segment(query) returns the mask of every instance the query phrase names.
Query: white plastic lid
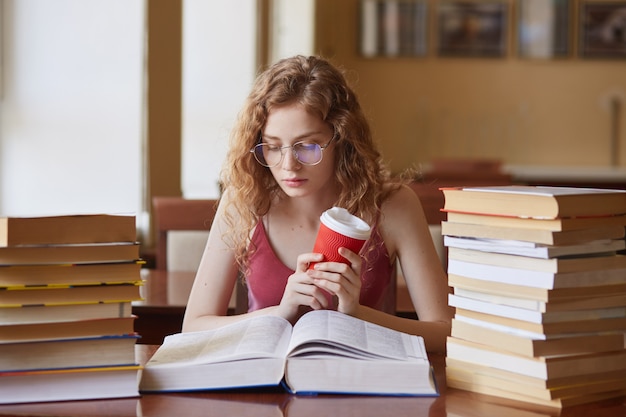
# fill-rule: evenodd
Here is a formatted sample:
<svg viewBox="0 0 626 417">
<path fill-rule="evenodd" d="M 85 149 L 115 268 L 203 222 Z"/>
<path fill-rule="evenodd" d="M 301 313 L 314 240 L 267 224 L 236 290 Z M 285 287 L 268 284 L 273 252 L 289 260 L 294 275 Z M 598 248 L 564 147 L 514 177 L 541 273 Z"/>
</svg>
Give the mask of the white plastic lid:
<svg viewBox="0 0 626 417">
<path fill-rule="evenodd" d="M 338 207 L 334 207 L 327 210 L 320 217 L 321 222 L 326 225 L 326 227 L 351 238 L 361 240 L 366 240 L 370 237 L 371 230 L 370 226 L 363 220 L 358 217 L 353 215 L 343 208 Z"/>
</svg>

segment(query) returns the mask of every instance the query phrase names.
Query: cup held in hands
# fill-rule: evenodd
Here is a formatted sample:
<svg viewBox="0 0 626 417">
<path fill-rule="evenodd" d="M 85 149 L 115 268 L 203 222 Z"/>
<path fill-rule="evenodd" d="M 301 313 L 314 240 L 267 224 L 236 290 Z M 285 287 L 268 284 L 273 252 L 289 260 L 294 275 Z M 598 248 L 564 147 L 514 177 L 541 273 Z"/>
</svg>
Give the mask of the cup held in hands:
<svg viewBox="0 0 626 417">
<path fill-rule="evenodd" d="M 348 260 L 338 253 L 339 247 L 345 247 L 358 254 L 364 244 L 369 237 L 371 232 L 370 226 L 363 220 L 351 214 L 345 209 L 337 207 L 333 207 L 323 213 L 320 218 L 321 222 L 316 241 L 312 252 L 324 254 L 324 261 L 339 262 L 349 264 Z M 309 266 L 312 268 L 313 264 Z"/>
</svg>

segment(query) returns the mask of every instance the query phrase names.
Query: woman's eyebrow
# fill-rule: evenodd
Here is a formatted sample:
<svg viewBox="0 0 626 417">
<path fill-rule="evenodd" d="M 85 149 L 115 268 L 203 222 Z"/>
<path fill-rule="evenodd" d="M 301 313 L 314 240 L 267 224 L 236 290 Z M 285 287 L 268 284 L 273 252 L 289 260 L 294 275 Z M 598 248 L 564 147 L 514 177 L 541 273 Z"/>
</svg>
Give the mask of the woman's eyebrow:
<svg viewBox="0 0 626 417">
<path fill-rule="evenodd" d="M 320 131 L 312 131 L 310 132 L 306 132 L 294 137 L 293 139 L 296 140 L 300 140 L 314 136 L 321 135 L 324 133 Z M 280 137 L 266 134 L 262 132 L 261 137 L 264 139 L 280 141 L 282 140 Z"/>
</svg>

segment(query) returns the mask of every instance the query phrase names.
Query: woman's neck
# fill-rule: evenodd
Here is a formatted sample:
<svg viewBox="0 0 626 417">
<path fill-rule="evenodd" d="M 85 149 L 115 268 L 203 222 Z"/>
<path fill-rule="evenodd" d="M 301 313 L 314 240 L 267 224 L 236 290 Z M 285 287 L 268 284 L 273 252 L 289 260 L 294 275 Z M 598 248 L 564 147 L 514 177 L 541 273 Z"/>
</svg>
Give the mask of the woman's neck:
<svg viewBox="0 0 626 417">
<path fill-rule="evenodd" d="M 275 201 L 270 211 L 278 215 L 287 217 L 297 221 L 302 224 L 308 224 L 317 227 L 321 214 L 326 210 L 330 208 L 335 204 L 337 200 L 336 196 L 319 196 L 311 197 L 292 198 L 283 196 Z"/>
</svg>

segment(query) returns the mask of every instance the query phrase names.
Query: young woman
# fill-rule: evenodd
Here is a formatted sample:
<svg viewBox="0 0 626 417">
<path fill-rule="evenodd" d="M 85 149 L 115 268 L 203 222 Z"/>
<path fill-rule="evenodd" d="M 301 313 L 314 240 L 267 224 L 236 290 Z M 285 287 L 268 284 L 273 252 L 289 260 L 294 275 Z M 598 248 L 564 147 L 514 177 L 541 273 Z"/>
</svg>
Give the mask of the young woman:
<svg viewBox="0 0 626 417">
<path fill-rule="evenodd" d="M 419 200 L 410 188 L 392 180 L 373 141 L 369 127 L 356 97 L 340 71 L 325 60 L 315 57 L 296 56 L 276 63 L 258 77 L 233 129 L 230 148 L 223 173 L 224 190 L 187 306 L 183 332 L 215 328 L 251 315 L 274 314 L 294 322 L 309 309 L 335 308 L 340 312 L 405 332 L 423 336 L 428 350 L 444 351 L 446 337 L 450 332 L 451 310 L 447 305 L 447 280 L 434 248 Z M 334 206 L 342 207 L 372 225 L 372 235 L 359 254 L 342 247 L 338 252 L 350 263 L 324 262 L 323 255 L 312 252 L 322 212 Z M 399 260 L 419 320 L 400 318 L 393 314 L 395 290 L 395 264 Z M 228 302 L 238 279 L 243 279 L 248 290 L 249 310 L 243 315 L 226 316 Z M 337 301 L 330 307 L 328 293 Z"/>
</svg>

